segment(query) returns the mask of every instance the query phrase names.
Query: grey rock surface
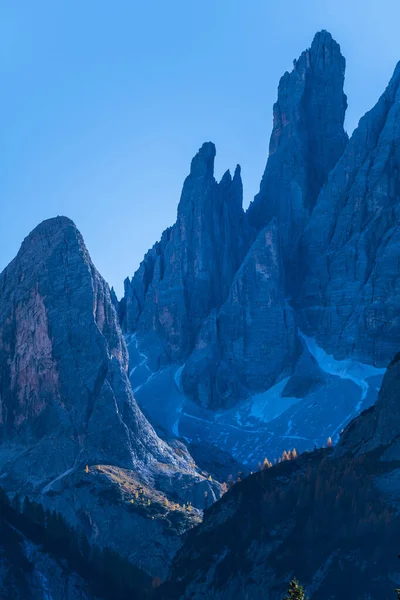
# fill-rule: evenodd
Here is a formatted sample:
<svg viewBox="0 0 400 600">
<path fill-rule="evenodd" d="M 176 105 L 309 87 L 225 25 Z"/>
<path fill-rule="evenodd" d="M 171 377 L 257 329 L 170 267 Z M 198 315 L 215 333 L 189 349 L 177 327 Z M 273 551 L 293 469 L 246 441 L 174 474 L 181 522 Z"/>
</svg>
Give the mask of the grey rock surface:
<svg viewBox="0 0 400 600">
<path fill-rule="evenodd" d="M 184 183 L 175 225 L 163 233 L 161 240 L 149 251 L 132 279 L 125 280 L 125 294 L 121 308 L 122 327 L 125 333 L 130 334 L 136 332 L 142 348 L 150 351 L 152 369 L 156 369 L 166 364 L 184 359 L 192 349 L 201 325 L 212 309 L 220 307 L 228 292 L 232 279 L 243 257 L 245 249 L 245 229 L 242 205 L 242 185 L 239 166 L 232 178 L 228 170 L 218 184 L 214 177 L 215 145 L 206 142 L 192 160 L 190 173 Z"/>
<path fill-rule="evenodd" d="M 260 231 L 233 280 L 227 299 L 218 313 L 214 310 L 205 321 L 198 337 L 195 349 L 186 363 L 182 373 L 182 382 L 184 391 L 205 407 L 229 407 L 255 392 L 268 389 L 285 377 L 291 375 L 301 346 L 298 339 L 294 313 L 286 303 L 277 225 L 275 220 Z"/>
<path fill-rule="evenodd" d="M 305 273 L 299 296 L 295 300 L 305 330 L 312 333 L 325 350 L 339 359 L 352 356 L 366 363 L 386 367 L 397 351 L 400 322 L 399 303 L 399 268 L 398 251 L 400 239 L 399 216 L 399 132 L 400 68 L 398 65 L 389 84 L 374 108 L 362 118 L 338 164 L 331 173 L 320 195 L 302 240 L 299 253 L 303 258 Z"/>
<path fill-rule="evenodd" d="M 306 224 L 314 206 L 320 190 L 327 178 L 328 174 L 342 154 L 347 142 L 347 135 L 343 128 L 347 100 L 343 90 L 345 67 L 345 60 L 337 43 L 327 31 L 317 33 L 310 47 L 294 63 L 292 73 L 286 72 L 280 81 L 277 101 L 274 106 L 273 129 L 270 142 L 268 162 L 260 185 L 260 191 L 247 211 L 249 223 L 258 230 L 275 217 L 278 221 L 281 242 L 286 256 L 293 248 L 289 246 L 296 240 Z"/>
<path fill-rule="evenodd" d="M 335 439 L 352 418 L 375 401 L 383 373 L 395 352 L 399 321 L 398 300 L 398 208 L 397 204 L 398 70 L 376 107 L 365 116 L 349 142 L 343 124 L 347 102 L 343 90 L 345 63 L 339 45 L 323 30 L 280 81 L 269 157 L 259 193 L 243 218 L 240 181 L 226 175 L 218 185 L 211 174 L 215 148 L 207 143 L 196 156 L 183 190 L 177 222 L 148 254 L 132 281 L 128 281 L 121 307 L 122 324 L 130 336 L 131 379 L 141 405 L 154 423 L 170 433 L 184 435 L 190 442 L 214 439 L 222 450 L 234 450 L 236 461 L 245 462 L 251 436 L 259 433 L 254 452 L 281 450 L 284 439 L 298 439 L 303 449 L 321 445 L 326 434 Z M 172 318 L 160 320 L 160 308 Z M 225 208 L 219 211 L 206 212 L 210 206 Z M 221 229 L 209 227 L 218 218 Z M 317 367 L 304 357 L 316 359 Z M 204 265 L 202 276 L 197 266 Z"/>
<path fill-rule="evenodd" d="M 316 35 L 311 45 L 294 64 L 293 71 L 282 76 L 274 109 L 274 123 L 268 160 L 259 193 L 244 216 L 242 208 L 242 186 L 239 168 L 232 179 L 228 171 L 218 185 L 213 176 L 215 148 L 211 143 L 204 144 L 192 162 L 191 171 L 184 184 L 175 225 L 163 233 L 161 240 L 149 251 L 136 274 L 125 282 L 125 295 L 121 303 L 121 321 L 126 334 L 136 334 L 137 345 L 147 357 L 147 365 L 154 373 L 170 364 L 184 365 L 182 384 L 185 392 L 203 407 L 230 407 L 253 392 L 263 392 L 293 371 L 299 352 L 295 316 L 287 300 L 302 270 L 294 265 L 296 244 L 308 221 L 320 190 L 347 144 L 347 137 L 343 125 L 347 102 L 343 90 L 345 62 L 338 45 L 325 30 Z"/>
<path fill-rule="evenodd" d="M 95 494 L 87 494 L 85 486 L 74 486 L 76 478 L 85 474 L 85 466 L 111 465 L 120 473 L 126 471 L 130 475 L 109 477 L 104 486 L 119 489 L 127 478 L 156 491 L 161 498 L 173 497 L 177 502 L 177 511 L 190 527 L 194 517 L 186 514 L 182 504 L 189 500 L 202 509 L 205 490 L 214 498 L 220 487 L 200 473 L 185 447 L 172 447 L 158 437 L 136 403 L 128 377 L 128 353 L 108 286 L 94 267 L 81 236 L 73 222 L 63 216 L 43 222 L 25 239 L 17 256 L 0 276 L 0 465 L 2 484 L 8 491 L 21 491 L 62 512 L 76 525 L 82 527 L 89 517 L 88 538 L 93 541 L 100 529 L 99 543 L 111 545 L 124 554 L 131 555 L 136 533 L 146 538 L 146 549 L 143 567 L 154 575 L 162 575 L 180 543 L 180 531 L 171 530 L 171 535 L 163 537 L 159 531 L 164 512 L 158 521 L 128 511 L 124 528 L 103 528 L 101 524 L 112 520 L 112 505 L 107 494 L 99 505 Z"/>
<path fill-rule="evenodd" d="M 400 354 L 388 367 L 376 405 L 368 409 L 348 425 L 336 447 L 305 453 L 254 474 L 239 482 L 206 512 L 203 523 L 189 533 L 182 548 L 177 553 L 167 582 L 161 589 L 162 600 L 178 598 L 230 600 L 237 597 L 274 600 L 282 598 L 291 579 L 297 577 L 311 600 L 341 600 L 351 594 L 356 600 L 390 598 L 400 579 L 396 567 L 398 560 L 396 551 L 399 527 L 400 485 L 399 453 L 400 447 Z"/>
</svg>

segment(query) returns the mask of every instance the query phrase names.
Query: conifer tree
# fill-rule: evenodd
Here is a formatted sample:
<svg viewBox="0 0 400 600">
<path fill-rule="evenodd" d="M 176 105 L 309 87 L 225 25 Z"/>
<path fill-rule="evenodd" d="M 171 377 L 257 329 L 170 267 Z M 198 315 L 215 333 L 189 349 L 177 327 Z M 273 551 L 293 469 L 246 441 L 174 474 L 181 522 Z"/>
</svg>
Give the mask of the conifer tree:
<svg viewBox="0 0 400 600">
<path fill-rule="evenodd" d="M 400 589 L 397 589 L 395 590 L 396 594 L 397 600 L 400 600 Z M 400 554 L 399 553 L 398 558 L 400 558 Z"/>
<path fill-rule="evenodd" d="M 12 501 L 12 508 L 18 513 L 22 512 L 21 511 L 21 502 L 20 497 L 18 493 L 16 493 L 13 498 Z"/>
<path fill-rule="evenodd" d="M 90 558 L 90 545 L 86 535 L 84 531 L 80 531 L 77 535 L 76 531 L 74 535 L 78 537 L 79 551 L 80 554 L 85 561 L 88 561 Z"/>
<path fill-rule="evenodd" d="M 2 488 L 0 488 L 0 505 L 5 506 L 9 506 L 10 503 L 7 495 L 4 489 Z"/>
<path fill-rule="evenodd" d="M 33 514 L 33 506 L 31 502 L 27 496 L 25 496 L 23 504 L 23 508 L 22 511 L 24 516 L 31 520 L 33 520 L 34 515 Z"/>
<path fill-rule="evenodd" d="M 290 583 L 287 594 L 284 600 L 307 600 L 305 597 L 305 593 L 303 588 L 299 583 L 295 577 Z"/>
<path fill-rule="evenodd" d="M 45 512 L 42 504 L 38 503 L 32 503 L 32 515 L 35 522 L 42 526 L 46 525 L 45 524 Z"/>
</svg>

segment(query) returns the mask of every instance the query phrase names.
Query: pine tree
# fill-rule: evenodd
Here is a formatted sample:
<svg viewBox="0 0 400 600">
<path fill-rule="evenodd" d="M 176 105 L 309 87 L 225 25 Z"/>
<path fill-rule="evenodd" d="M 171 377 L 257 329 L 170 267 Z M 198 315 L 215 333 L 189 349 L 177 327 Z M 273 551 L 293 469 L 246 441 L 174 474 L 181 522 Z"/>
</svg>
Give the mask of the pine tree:
<svg viewBox="0 0 400 600">
<path fill-rule="evenodd" d="M 34 502 L 32 504 L 32 516 L 34 521 L 40 525 L 43 526 L 45 525 L 45 512 L 42 504 Z"/>
<path fill-rule="evenodd" d="M 76 534 L 74 535 L 78 537 L 79 552 L 82 557 L 85 561 L 89 561 L 90 557 L 90 545 L 86 535 L 82 529 L 79 533 L 73 532 Z"/>
<path fill-rule="evenodd" d="M 20 497 L 18 493 L 16 493 L 13 498 L 12 501 L 12 508 L 18 513 L 22 512 L 21 511 L 21 502 Z"/>
<path fill-rule="evenodd" d="M 4 489 L 2 488 L 0 488 L 0 505 L 3 506 L 7 507 L 10 504 L 9 499 Z"/>
<path fill-rule="evenodd" d="M 34 511 L 33 506 L 31 502 L 27 496 L 25 496 L 23 504 L 23 509 L 22 511 L 24 516 L 30 520 L 34 520 Z"/>
<path fill-rule="evenodd" d="M 396 589 L 395 592 L 396 592 L 397 600 L 400 600 L 400 589 Z M 400 558 L 400 554 L 399 553 L 398 558 Z"/>
<path fill-rule="evenodd" d="M 305 593 L 303 588 L 299 583 L 295 577 L 290 583 L 287 594 L 284 600 L 307 600 L 305 597 Z"/>
</svg>

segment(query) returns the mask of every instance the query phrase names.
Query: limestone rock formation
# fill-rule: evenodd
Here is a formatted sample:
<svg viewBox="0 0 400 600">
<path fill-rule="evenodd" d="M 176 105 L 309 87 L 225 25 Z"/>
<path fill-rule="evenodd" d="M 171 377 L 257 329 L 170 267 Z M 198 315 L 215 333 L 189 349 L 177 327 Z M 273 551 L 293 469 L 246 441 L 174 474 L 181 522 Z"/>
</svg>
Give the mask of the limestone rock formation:
<svg viewBox="0 0 400 600">
<path fill-rule="evenodd" d="M 125 281 L 125 294 L 121 308 L 122 328 L 127 334 L 136 332 L 142 348 L 148 349 L 151 356 L 151 365 L 154 370 L 170 362 L 177 362 L 185 358 L 193 348 L 197 334 L 204 320 L 213 308 L 219 308 L 226 297 L 233 277 L 244 255 L 246 240 L 242 199 L 242 186 L 240 168 L 236 168 L 233 179 L 228 170 L 218 184 L 214 177 L 215 146 L 206 142 L 192 160 L 190 173 L 184 183 L 175 225 L 164 232 L 160 241 L 148 252 L 134 277 Z"/>
<path fill-rule="evenodd" d="M 229 407 L 252 393 L 269 388 L 284 377 L 290 375 L 300 349 L 294 315 L 285 300 L 284 286 L 277 225 L 274 219 L 258 235 L 235 276 L 227 299 L 218 313 L 214 310 L 205 321 L 197 341 L 196 348 L 186 363 L 182 373 L 183 390 L 204 406 L 219 407 Z"/>
<path fill-rule="evenodd" d="M 158 437 L 136 403 L 128 377 L 128 353 L 108 287 L 93 265 L 80 234 L 72 221 L 63 216 L 43 222 L 25 239 L 17 256 L 0 276 L 0 465 L 2 484 L 10 492 L 20 490 L 64 513 L 73 524 L 85 528 L 90 540 L 110 544 L 125 554 L 132 554 L 131 543 L 137 547 L 132 559 L 153 575 L 162 575 L 180 543 L 179 534 L 199 517 L 197 509 L 187 516 L 183 504 L 187 500 L 202 509 L 205 490 L 214 498 L 220 487 L 200 474 L 183 444 L 169 445 Z M 140 487 L 149 490 L 142 504 L 157 505 L 157 519 L 152 520 L 140 506 L 134 511 L 130 505 Z M 167 498 L 174 501 L 178 526 L 172 527 L 170 535 L 161 535 L 170 510 Z M 105 465 L 111 465 L 110 469 L 103 471 Z"/>
<path fill-rule="evenodd" d="M 399 252 L 400 234 L 399 168 L 400 118 L 400 66 L 398 65 L 386 90 L 374 108 L 362 118 L 338 164 L 331 173 L 319 197 L 309 223 L 304 233 L 299 250 L 305 272 L 299 295 L 294 300 L 306 331 L 314 335 L 327 352 L 339 359 L 352 356 L 366 363 L 386 367 L 397 351 L 400 326 L 399 300 L 400 280 Z"/>
<path fill-rule="evenodd" d="M 347 135 L 343 128 L 347 100 L 343 90 L 345 67 L 345 60 L 337 43 L 327 31 L 317 33 L 310 48 L 302 53 L 290 73 L 286 72 L 279 84 L 277 101 L 274 107 L 273 129 L 270 142 L 269 156 L 258 194 L 249 208 L 247 214 L 250 224 L 258 229 L 265 226 L 274 216 L 278 219 L 281 242 L 286 255 L 290 251 L 289 245 L 296 240 L 306 224 L 314 206 L 319 193 L 330 171 L 342 154 L 347 142 Z"/>
<path fill-rule="evenodd" d="M 274 127 L 270 144 L 270 154 L 258 195 L 244 216 L 242 208 L 242 185 L 238 168 L 232 180 L 228 171 L 218 185 L 213 176 L 214 144 L 204 144 L 192 162 L 191 171 L 184 184 L 176 224 L 163 233 L 161 240 L 149 251 L 136 274 L 125 282 L 125 294 L 121 304 L 121 318 L 124 331 L 129 334 L 135 333 L 138 346 L 146 355 L 148 368 L 154 373 L 169 363 L 185 364 L 182 376 L 184 391 L 203 406 L 227 408 L 252 393 L 264 391 L 293 371 L 299 352 L 294 313 L 290 310 L 287 299 L 299 272 L 293 265 L 296 243 L 308 220 L 321 187 L 346 146 L 347 140 L 343 125 L 347 102 L 343 90 L 345 62 L 338 45 L 326 31 L 316 34 L 311 46 L 295 63 L 292 73 L 286 73 L 280 82 L 277 102 L 274 107 Z"/>
</svg>

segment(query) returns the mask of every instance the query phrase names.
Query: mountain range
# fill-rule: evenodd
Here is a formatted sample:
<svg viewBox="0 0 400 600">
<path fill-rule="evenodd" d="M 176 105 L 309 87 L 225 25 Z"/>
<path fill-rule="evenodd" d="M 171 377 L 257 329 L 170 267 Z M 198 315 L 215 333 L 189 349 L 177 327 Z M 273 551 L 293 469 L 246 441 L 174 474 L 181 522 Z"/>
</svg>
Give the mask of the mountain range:
<svg viewBox="0 0 400 600">
<path fill-rule="evenodd" d="M 397 259 L 396 125 L 398 69 L 377 105 L 361 121 L 350 140 L 343 128 L 347 101 L 344 91 L 345 60 L 330 34 L 322 30 L 279 83 L 277 102 L 274 106 L 269 156 L 258 194 L 245 213 L 242 206 L 243 191 L 239 166 L 232 177 L 228 171 L 218 183 L 213 176 L 215 146 L 206 142 L 193 159 L 178 207 L 176 222 L 149 251 L 132 279 L 127 279 L 119 310 L 122 330 L 134 340 L 135 349 L 131 354 L 131 380 L 138 402 L 156 428 L 188 440 L 214 444 L 251 469 L 266 455 L 274 459 L 293 444 L 301 451 L 324 445 L 329 436 L 336 442 L 345 424 L 375 401 L 385 368 L 396 352 L 396 333 L 399 322 L 396 310 L 398 264 Z"/>
<path fill-rule="evenodd" d="M 0 485 L 12 499 L 17 493 L 63 515 L 69 524 L 85 534 L 90 544 L 114 549 L 150 577 L 167 581 L 153 593 L 162 598 L 281 598 L 293 573 L 304 581 L 312 600 L 335 598 L 388 598 L 396 583 L 398 476 L 398 407 L 400 303 L 399 276 L 400 66 L 374 108 L 363 117 L 349 140 L 343 126 L 348 101 L 344 92 L 345 60 L 331 34 L 322 30 L 279 83 L 267 163 L 257 196 L 245 212 L 240 165 L 217 181 L 214 176 L 215 145 L 206 141 L 192 160 L 178 206 L 176 221 L 148 251 L 135 274 L 126 280 L 120 302 L 95 268 L 76 225 L 67 217 L 56 217 L 39 224 L 24 241 L 18 254 L 0 276 Z M 47 584 L 49 597 L 91 598 L 79 573 L 69 576 L 80 583 L 59 587 L 64 566 Z M 31 598 L 44 598 L 43 576 L 55 557 L 38 560 L 40 549 L 30 546 L 37 573 Z M 12 566 L 0 540 L 0 590 Z M 266 468 L 244 477 L 267 457 Z M 28 597 L 13 583 L 15 598 Z M 336 446 L 324 448 L 329 437 Z"/>
</svg>

